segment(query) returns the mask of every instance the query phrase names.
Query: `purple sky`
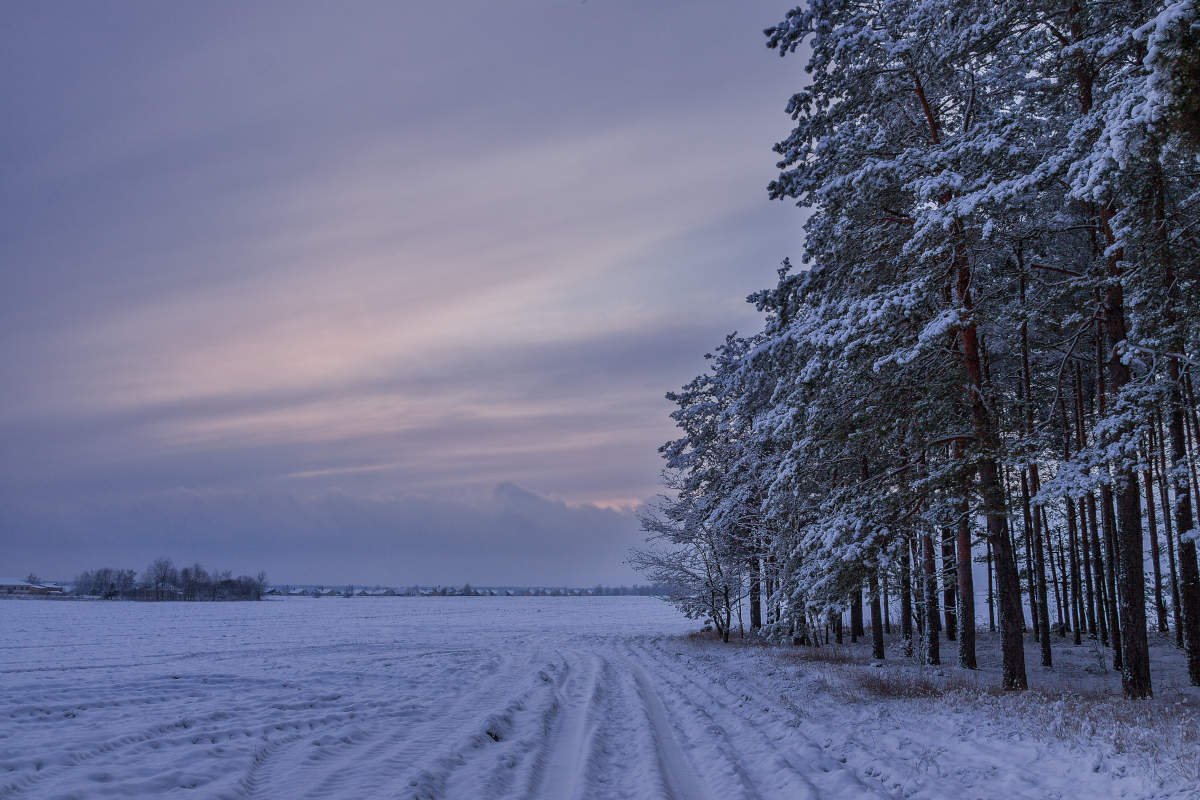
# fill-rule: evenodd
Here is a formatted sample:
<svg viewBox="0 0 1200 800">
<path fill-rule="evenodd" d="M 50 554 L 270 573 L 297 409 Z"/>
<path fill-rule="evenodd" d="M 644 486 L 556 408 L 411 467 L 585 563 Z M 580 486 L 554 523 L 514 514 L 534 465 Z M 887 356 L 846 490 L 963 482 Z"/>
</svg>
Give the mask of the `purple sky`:
<svg viewBox="0 0 1200 800">
<path fill-rule="evenodd" d="M 781 18 L 789 3 L 560 1 L 287 3 L 38 2 L 11 6 L 0 34 L 0 272 L 0 574 L 36 572 L 63 577 L 100 562 L 139 568 L 158 553 L 246 570 L 262 567 L 283 582 L 630 582 L 623 551 L 639 537 L 628 509 L 657 492 L 658 444 L 673 434 L 663 393 L 705 368 L 702 354 L 730 331 L 758 324 L 743 296 L 771 282 L 780 259 L 800 254 L 800 212 L 765 198 L 775 159 L 769 147 L 791 127 L 782 108 L 802 80 L 801 59 L 782 60 L 765 48 L 761 29 Z"/>
</svg>

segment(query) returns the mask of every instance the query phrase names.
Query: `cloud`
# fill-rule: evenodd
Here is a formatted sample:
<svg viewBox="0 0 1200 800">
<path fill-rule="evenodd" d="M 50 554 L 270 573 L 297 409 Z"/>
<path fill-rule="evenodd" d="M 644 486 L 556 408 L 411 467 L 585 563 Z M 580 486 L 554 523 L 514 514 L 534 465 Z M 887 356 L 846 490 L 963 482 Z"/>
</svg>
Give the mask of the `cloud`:
<svg viewBox="0 0 1200 800">
<path fill-rule="evenodd" d="M 564 585 L 629 584 L 639 577 L 623 565 L 628 548 L 642 542 L 633 512 L 552 501 L 511 484 L 503 484 L 477 502 L 407 498 L 377 500 L 332 491 L 313 494 L 282 492 L 260 493 L 175 490 L 122 501 L 106 500 L 42 506 L 7 502 L 0 512 L 2 566 L 10 570 L 35 570 L 65 579 L 84 569 L 107 565 L 139 569 L 159 554 L 245 573 L 265 569 L 274 581 L 297 583 L 355 583 L 395 585 L 469 582 L 486 585 L 547 584 Z"/>
<path fill-rule="evenodd" d="M 655 492 L 660 462 L 654 448 L 673 433 L 662 394 L 705 367 L 701 355 L 731 329 L 756 324 L 741 297 L 771 279 L 780 257 L 799 251 L 800 228 L 793 209 L 765 202 L 773 141 L 788 130 L 782 109 L 796 77 L 762 46 L 760 29 L 786 9 L 772 2 L 606 3 L 358 3 L 347 9 L 311 0 L 251 4 L 24 7 L 0 31 L 0 93 L 8 100 L 0 144 L 0 502 L 41 509 L 35 517 L 4 516 L 0 537 L 54 573 L 53 552 L 69 557 L 83 530 L 101 539 L 147 529 L 135 515 L 163 521 L 162 540 L 199 548 L 217 530 L 283 530 L 285 520 L 336 540 L 340 531 L 284 514 L 290 496 L 321 519 L 334 496 L 370 520 L 382 512 L 417 515 L 448 501 L 456 512 L 422 517 L 458 527 L 467 514 L 451 501 L 512 481 L 556 502 L 626 508 Z M 67 539 L 41 538 L 39 521 L 57 520 L 61 507 Z M 195 496 L 195 509 L 222 524 L 192 527 L 180 515 Z"/>
</svg>

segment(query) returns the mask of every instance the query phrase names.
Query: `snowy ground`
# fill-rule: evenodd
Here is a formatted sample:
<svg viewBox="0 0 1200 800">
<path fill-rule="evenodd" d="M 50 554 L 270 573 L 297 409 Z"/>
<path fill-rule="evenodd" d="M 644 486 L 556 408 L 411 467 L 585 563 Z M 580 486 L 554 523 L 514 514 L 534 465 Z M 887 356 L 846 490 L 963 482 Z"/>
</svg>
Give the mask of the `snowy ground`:
<svg viewBox="0 0 1200 800">
<path fill-rule="evenodd" d="M 252 603 L 164 604 L 0 600 L 0 798 L 29 797 L 548 798 L 674 798 L 680 800 L 743 798 L 1123 798 L 1197 796 L 1195 707 L 1200 696 L 1163 678 L 1152 705 L 1094 699 L 1117 679 L 1097 672 L 1088 648 L 1066 655 L 1052 676 L 1031 667 L 1031 683 L 1064 684 L 1089 697 L 992 696 L 961 680 L 956 668 L 872 667 L 863 662 L 864 647 L 821 650 L 844 665 L 811 660 L 794 650 L 722 644 L 684 634 L 696 628 L 660 601 L 646 598 L 303 598 Z M 991 681 L 990 665 L 974 681 Z"/>
</svg>

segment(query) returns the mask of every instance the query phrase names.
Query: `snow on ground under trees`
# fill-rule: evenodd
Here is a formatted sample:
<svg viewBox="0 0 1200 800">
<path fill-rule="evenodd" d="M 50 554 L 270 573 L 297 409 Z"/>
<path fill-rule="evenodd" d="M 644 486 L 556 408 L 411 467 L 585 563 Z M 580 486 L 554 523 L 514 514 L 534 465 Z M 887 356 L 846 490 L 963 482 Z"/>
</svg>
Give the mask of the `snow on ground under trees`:
<svg viewBox="0 0 1200 800">
<path fill-rule="evenodd" d="M 981 633 L 982 670 L 966 674 L 953 665 L 953 645 L 944 646 L 947 666 L 900 665 L 896 640 L 889 638 L 889 666 L 870 666 L 869 643 L 816 649 L 715 642 L 660 600 L 633 598 L 416 598 L 292 599 L 240 604 L 3 601 L 0 610 L 0 797 L 201 797 L 644 798 L 1125 798 L 1197 796 L 1197 690 L 1188 688 L 1181 658 L 1167 642 L 1154 647 L 1156 699 L 1134 703 L 1120 698 L 1120 676 L 1102 671 L 1095 646 L 1061 644 L 1054 673 L 1041 672 L 1030 643 L 1030 693 L 990 692 L 998 682 L 997 643 Z"/>
</svg>

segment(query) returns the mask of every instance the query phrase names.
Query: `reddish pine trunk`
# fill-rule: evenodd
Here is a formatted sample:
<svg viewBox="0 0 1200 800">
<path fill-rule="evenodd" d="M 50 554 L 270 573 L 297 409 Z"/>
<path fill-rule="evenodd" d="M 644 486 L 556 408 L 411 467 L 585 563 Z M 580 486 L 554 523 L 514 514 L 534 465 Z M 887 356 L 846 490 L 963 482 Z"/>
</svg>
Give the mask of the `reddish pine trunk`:
<svg viewBox="0 0 1200 800">
<path fill-rule="evenodd" d="M 1121 630 L 1122 680 L 1125 696 L 1132 698 L 1151 697 L 1152 691 L 1146 625 L 1144 560 L 1140 497 L 1136 472 L 1132 466 L 1123 463 L 1115 472 L 1117 509 L 1117 550 L 1119 554 L 1119 597 L 1121 613 Z M 1130 370 L 1120 356 L 1119 349 L 1126 337 L 1126 326 L 1120 264 L 1124 254 L 1117 250 L 1107 258 L 1107 286 L 1104 293 L 1104 327 L 1109 346 L 1107 370 L 1114 394 L 1118 395 L 1130 379 Z M 1100 221 L 1110 248 L 1114 243 L 1110 225 L 1113 214 L 1112 204 L 1105 204 L 1101 210 Z"/>
<path fill-rule="evenodd" d="M 1022 620 L 1019 577 L 1006 529 L 1006 510 L 997 463 L 994 456 L 995 432 L 984 398 L 980 348 L 974 324 L 966 324 L 960 330 L 963 356 L 969 381 L 967 389 L 972 421 L 978 445 L 982 452 L 978 465 L 979 482 L 987 524 L 987 534 L 997 556 L 997 578 L 1000 612 L 1002 648 L 1002 684 L 1005 689 L 1028 689 L 1021 630 Z M 972 307 L 970 292 L 970 269 L 964 254 L 959 254 L 956 286 L 959 305 L 969 313 Z"/>
</svg>

